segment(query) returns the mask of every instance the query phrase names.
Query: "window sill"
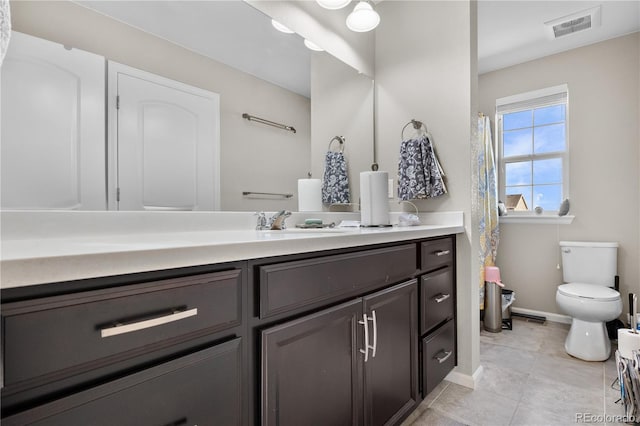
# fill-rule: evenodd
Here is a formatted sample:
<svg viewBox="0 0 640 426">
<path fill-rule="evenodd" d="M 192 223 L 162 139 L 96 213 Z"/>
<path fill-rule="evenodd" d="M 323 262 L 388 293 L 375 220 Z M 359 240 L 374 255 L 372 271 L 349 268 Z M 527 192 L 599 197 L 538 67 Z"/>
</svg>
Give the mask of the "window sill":
<svg viewBox="0 0 640 426">
<path fill-rule="evenodd" d="M 548 224 L 555 224 L 566 225 L 571 224 L 575 216 L 571 215 L 562 216 L 546 215 L 509 215 L 505 216 L 500 216 L 499 219 L 500 224 Z"/>
</svg>

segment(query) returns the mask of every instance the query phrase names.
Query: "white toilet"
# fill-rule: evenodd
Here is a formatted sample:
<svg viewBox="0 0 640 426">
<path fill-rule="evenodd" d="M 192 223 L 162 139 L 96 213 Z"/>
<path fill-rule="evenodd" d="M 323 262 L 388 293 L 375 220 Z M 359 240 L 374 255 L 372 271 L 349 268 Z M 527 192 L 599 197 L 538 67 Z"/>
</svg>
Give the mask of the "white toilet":
<svg viewBox="0 0 640 426">
<path fill-rule="evenodd" d="M 617 273 L 617 253 L 618 243 L 564 242 L 560 242 L 563 268 L 563 280 L 566 284 L 559 285 L 556 295 L 556 302 L 561 310 L 572 317 L 572 324 L 565 343 L 565 349 L 568 354 L 587 361 L 603 361 L 609 359 L 611 347 L 607 333 L 605 323 L 617 318 L 622 313 L 622 302 L 619 292 L 613 289 L 615 277 Z"/>
</svg>

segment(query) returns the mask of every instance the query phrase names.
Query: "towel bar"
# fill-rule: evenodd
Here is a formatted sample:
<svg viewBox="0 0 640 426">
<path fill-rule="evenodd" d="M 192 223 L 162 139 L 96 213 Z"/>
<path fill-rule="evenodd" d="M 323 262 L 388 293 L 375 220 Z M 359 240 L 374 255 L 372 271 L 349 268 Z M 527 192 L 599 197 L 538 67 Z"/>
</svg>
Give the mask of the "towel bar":
<svg viewBox="0 0 640 426">
<path fill-rule="evenodd" d="M 275 122 L 258 117 L 250 115 L 246 113 L 242 113 L 242 118 L 246 119 L 249 121 L 254 121 L 271 126 L 296 133 L 296 129 L 294 127 Z"/>
<path fill-rule="evenodd" d="M 243 191 L 242 194 L 243 196 L 251 198 L 266 198 L 260 196 L 273 197 L 292 198 L 294 194 L 288 193 L 277 193 L 259 192 L 247 191 Z"/>
</svg>

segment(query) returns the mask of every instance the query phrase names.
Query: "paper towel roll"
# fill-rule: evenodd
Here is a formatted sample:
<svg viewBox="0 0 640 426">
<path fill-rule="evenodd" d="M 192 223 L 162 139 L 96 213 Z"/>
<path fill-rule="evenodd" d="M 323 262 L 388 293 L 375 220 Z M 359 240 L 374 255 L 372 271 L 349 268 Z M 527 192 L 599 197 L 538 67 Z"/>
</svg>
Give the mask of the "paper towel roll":
<svg viewBox="0 0 640 426">
<path fill-rule="evenodd" d="M 298 211 L 322 211 L 321 181 L 320 179 L 298 179 Z"/>
<path fill-rule="evenodd" d="M 361 226 L 374 226 L 389 225 L 388 181 L 388 173 L 383 171 L 360 172 L 361 221 Z"/>
<path fill-rule="evenodd" d="M 633 350 L 640 350 L 640 333 L 635 333 L 630 329 L 618 329 L 618 349 L 621 356 L 625 358 L 631 359 L 633 358 L 632 353 Z"/>
</svg>

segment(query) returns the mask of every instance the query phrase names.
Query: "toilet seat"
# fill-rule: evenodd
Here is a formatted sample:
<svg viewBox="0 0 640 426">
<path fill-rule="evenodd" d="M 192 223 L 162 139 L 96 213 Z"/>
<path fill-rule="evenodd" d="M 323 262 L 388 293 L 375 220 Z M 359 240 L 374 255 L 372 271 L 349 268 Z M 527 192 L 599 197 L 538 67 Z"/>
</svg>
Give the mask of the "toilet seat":
<svg viewBox="0 0 640 426">
<path fill-rule="evenodd" d="M 598 301 L 612 301 L 620 299 L 620 293 L 608 287 L 598 285 L 579 283 L 569 283 L 558 286 L 558 292 L 563 295 L 568 297 Z"/>
</svg>

